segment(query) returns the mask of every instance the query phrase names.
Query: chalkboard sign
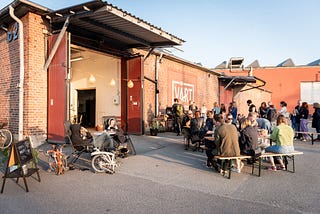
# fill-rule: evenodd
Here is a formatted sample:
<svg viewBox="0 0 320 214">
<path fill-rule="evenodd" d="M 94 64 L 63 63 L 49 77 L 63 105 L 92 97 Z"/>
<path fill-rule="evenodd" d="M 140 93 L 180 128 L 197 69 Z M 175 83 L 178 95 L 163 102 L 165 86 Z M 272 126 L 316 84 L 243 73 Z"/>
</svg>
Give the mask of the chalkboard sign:
<svg viewBox="0 0 320 214">
<path fill-rule="evenodd" d="M 38 181 L 40 182 L 41 181 L 39 173 L 39 169 L 35 160 L 33 156 L 31 143 L 29 138 L 20 141 L 16 143 L 12 143 L 10 147 L 9 156 L 9 158 L 7 162 L 7 166 L 5 170 L 5 173 L 3 177 L 3 182 L 1 190 L 2 194 L 4 189 L 6 178 L 17 178 L 16 183 L 18 183 L 19 177 L 23 177 L 24 182 L 27 193 L 29 191 L 26 179 L 26 177 L 28 177 L 35 173 L 37 173 Z M 12 171 L 9 168 L 14 165 L 17 165 L 17 168 Z M 30 167 L 31 164 L 27 164 L 30 162 L 33 162 L 33 167 Z"/>
<path fill-rule="evenodd" d="M 33 157 L 31 144 L 29 138 L 22 140 L 18 142 L 15 144 L 16 152 L 17 155 L 20 160 L 21 165 L 27 164 L 29 162 L 33 160 Z"/>
</svg>

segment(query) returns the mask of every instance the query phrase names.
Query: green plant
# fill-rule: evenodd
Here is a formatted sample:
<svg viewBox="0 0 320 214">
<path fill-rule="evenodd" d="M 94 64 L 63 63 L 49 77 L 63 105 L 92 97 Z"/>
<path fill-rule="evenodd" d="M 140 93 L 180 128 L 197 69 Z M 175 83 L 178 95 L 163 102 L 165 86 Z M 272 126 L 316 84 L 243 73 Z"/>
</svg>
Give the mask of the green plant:
<svg viewBox="0 0 320 214">
<path fill-rule="evenodd" d="M 158 129 L 159 127 L 159 122 L 157 118 L 154 118 L 152 122 L 152 124 L 151 128 L 154 129 Z"/>
</svg>

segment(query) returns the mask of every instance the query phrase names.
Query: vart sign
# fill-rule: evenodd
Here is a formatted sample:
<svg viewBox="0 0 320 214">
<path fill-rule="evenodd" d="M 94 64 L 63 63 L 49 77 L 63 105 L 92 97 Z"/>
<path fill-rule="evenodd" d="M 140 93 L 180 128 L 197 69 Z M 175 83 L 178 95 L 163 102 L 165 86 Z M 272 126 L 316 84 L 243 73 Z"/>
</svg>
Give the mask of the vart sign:
<svg viewBox="0 0 320 214">
<path fill-rule="evenodd" d="M 172 99 L 177 98 L 182 102 L 187 103 L 194 100 L 194 86 L 195 85 L 186 83 L 179 81 L 172 81 Z"/>
</svg>

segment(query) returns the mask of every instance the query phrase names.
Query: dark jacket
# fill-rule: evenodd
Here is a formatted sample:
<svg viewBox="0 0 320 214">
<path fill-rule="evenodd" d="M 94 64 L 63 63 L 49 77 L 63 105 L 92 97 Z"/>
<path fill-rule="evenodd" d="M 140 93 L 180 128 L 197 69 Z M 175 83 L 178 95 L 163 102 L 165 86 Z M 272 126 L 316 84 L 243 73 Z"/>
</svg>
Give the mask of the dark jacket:
<svg viewBox="0 0 320 214">
<path fill-rule="evenodd" d="M 315 108 L 315 110 L 312 117 L 312 127 L 317 129 L 318 131 L 320 128 L 320 108 Z"/>
<path fill-rule="evenodd" d="M 213 118 L 207 118 L 206 120 L 206 124 L 205 125 L 207 130 L 213 131 L 214 126 L 214 122 L 215 123 Z"/>
<path fill-rule="evenodd" d="M 84 136 L 80 131 L 81 127 L 79 124 L 71 124 L 70 126 L 71 134 L 72 132 L 70 139 L 71 137 L 71 139 L 73 146 L 78 148 L 81 149 L 81 147 L 86 146 L 90 146 L 92 141 L 92 135 L 88 132 L 86 132 Z"/>
<path fill-rule="evenodd" d="M 232 124 L 228 124 L 224 123 L 217 128 L 215 134 L 215 144 L 218 145 L 219 149 L 219 155 L 227 157 L 235 156 L 239 156 L 240 152 L 238 140 L 238 135 L 237 128 Z"/>
<path fill-rule="evenodd" d="M 254 152 L 257 147 L 258 139 L 258 132 L 256 128 L 251 126 L 247 126 L 246 128 L 240 131 L 239 144 L 241 153 L 249 155 L 253 155 L 255 154 Z"/>
<path fill-rule="evenodd" d="M 301 119 L 308 119 L 309 114 L 309 110 L 305 108 L 301 108 L 299 114 Z"/>
</svg>

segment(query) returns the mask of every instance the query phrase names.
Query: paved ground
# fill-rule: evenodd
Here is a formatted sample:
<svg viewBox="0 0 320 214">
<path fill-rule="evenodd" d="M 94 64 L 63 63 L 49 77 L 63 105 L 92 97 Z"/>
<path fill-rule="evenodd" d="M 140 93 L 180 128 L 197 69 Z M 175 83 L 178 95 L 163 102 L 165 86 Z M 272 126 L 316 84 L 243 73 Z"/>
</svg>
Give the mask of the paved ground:
<svg viewBox="0 0 320 214">
<path fill-rule="evenodd" d="M 138 154 L 122 160 L 122 163 L 114 175 L 93 173 L 93 171 L 70 170 L 63 175 L 57 176 L 47 171 L 47 163 L 44 155 L 40 151 L 40 175 L 42 180 L 40 183 L 31 178 L 27 178 L 30 193 L 24 192 L 22 179 L 19 182 L 20 186 L 10 179 L 6 181 L 4 193 L 0 197 L 0 213 L 59 213 L 63 212 L 74 213 L 222 213 L 320 213 L 320 205 L 319 201 L 320 191 L 319 181 L 320 177 L 319 164 L 320 143 L 316 142 L 314 146 L 309 143 L 295 142 L 296 150 L 303 151 L 304 155 L 296 156 L 296 173 L 285 172 L 281 171 L 275 172 L 263 170 L 261 178 L 250 174 L 250 168 L 246 165 L 241 174 L 233 173 L 231 181 L 205 166 L 206 154 L 199 152 L 185 151 L 183 148 L 182 137 L 178 137 L 171 133 L 160 133 L 157 137 L 146 136 L 131 136 Z M 44 151 L 49 147 L 44 145 L 39 148 Z M 70 152 L 70 148 L 65 148 L 66 153 Z"/>
</svg>

